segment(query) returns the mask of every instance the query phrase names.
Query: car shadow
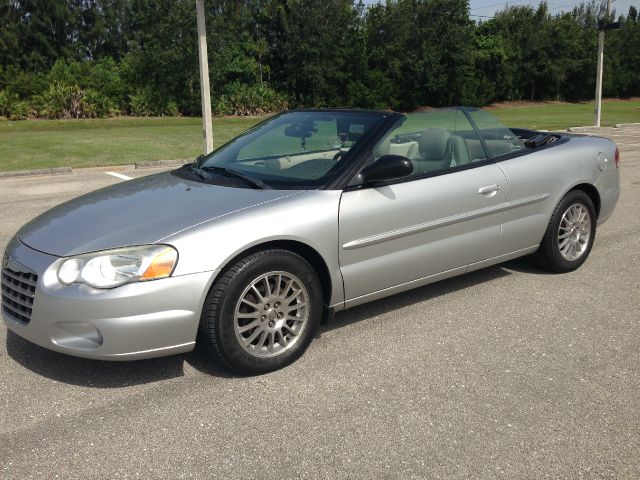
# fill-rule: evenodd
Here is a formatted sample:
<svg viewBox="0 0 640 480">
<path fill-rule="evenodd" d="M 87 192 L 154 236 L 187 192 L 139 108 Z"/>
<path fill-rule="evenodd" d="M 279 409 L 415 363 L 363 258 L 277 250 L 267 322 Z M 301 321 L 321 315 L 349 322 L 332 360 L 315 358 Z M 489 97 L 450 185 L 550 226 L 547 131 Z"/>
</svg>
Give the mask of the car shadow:
<svg viewBox="0 0 640 480">
<path fill-rule="evenodd" d="M 508 261 L 500 266 L 504 268 L 522 273 L 540 275 L 557 275 L 557 273 L 542 268 L 536 265 L 530 255 L 525 257 L 521 257 Z"/>
<path fill-rule="evenodd" d="M 188 364 L 197 370 L 212 376 L 225 377 L 232 376 L 228 371 L 210 361 L 202 348 L 197 348 L 192 352 L 165 357 L 133 361 L 103 361 L 74 357 L 46 349 L 25 340 L 11 331 L 7 331 L 6 346 L 7 354 L 20 365 L 39 375 L 56 381 L 78 386 L 98 388 L 121 388 L 160 381 L 184 376 L 184 364 Z"/>
<path fill-rule="evenodd" d="M 479 284 L 511 275 L 511 273 L 501 265 L 497 265 L 459 276 L 437 282 L 352 308 L 346 311 L 338 312 L 333 319 L 321 327 L 321 334 L 359 322 L 375 316 L 381 315 L 413 304 L 427 301 L 474 286 Z"/>
<path fill-rule="evenodd" d="M 199 372 L 212 376 L 226 378 L 238 376 L 211 361 L 204 348 L 197 346 L 193 352 L 154 359 L 118 362 L 108 362 L 74 357 L 45 349 L 27 341 L 7 330 L 6 347 L 8 355 L 25 368 L 45 378 L 73 385 L 95 388 L 121 388 L 160 381 L 183 376 L 185 363 Z M 509 269 L 518 270 L 525 267 L 526 263 L 509 264 L 502 266 L 494 266 L 464 275 L 441 281 L 359 306 L 344 312 L 340 312 L 327 324 L 321 326 L 320 334 L 350 325 L 416 303 L 426 301 L 452 293 L 486 282 L 510 275 Z M 542 272 L 532 268 L 531 272 Z"/>
<path fill-rule="evenodd" d="M 147 360 L 116 362 L 108 362 L 74 357 L 46 349 L 25 340 L 11 331 L 7 331 L 6 348 L 8 355 L 22 366 L 39 375 L 60 382 L 81 386 L 99 388 L 119 388 L 160 381 L 184 375 L 183 367 L 184 359 L 182 355 Z"/>
</svg>

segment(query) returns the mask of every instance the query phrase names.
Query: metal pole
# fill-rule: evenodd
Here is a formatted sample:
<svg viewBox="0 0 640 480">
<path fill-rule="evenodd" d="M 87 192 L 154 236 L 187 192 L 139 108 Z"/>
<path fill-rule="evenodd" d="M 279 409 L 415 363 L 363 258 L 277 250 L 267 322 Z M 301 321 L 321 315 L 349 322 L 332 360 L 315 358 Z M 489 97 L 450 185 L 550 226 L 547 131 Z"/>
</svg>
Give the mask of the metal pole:
<svg viewBox="0 0 640 480">
<path fill-rule="evenodd" d="M 602 90 L 603 62 L 604 40 L 604 31 L 600 31 L 598 38 L 598 51 L 597 66 L 596 89 L 595 112 L 595 126 L 600 128 L 601 116 L 601 104 Z"/>
<path fill-rule="evenodd" d="M 597 68 L 596 87 L 595 110 L 595 126 L 600 128 L 601 120 L 602 96 L 603 63 L 604 59 L 604 38 L 605 36 L 604 31 L 600 30 L 598 37 L 598 49 Z M 611 0 L 607 0 L 607 22 L 609 21 Z"/>
<path fill-rule="evenodd" d="M 213 150 L 212 128 L 212 119 L 211 108 L 209 75 L 206 36 L 204 5 L 204 0 L 196 0 L 197 20 L 199 55 L 199 62 L 201 93 L 202 114 L 203 124 L 203 152 L 205 155 L 209 153 Z"/>
</svg>

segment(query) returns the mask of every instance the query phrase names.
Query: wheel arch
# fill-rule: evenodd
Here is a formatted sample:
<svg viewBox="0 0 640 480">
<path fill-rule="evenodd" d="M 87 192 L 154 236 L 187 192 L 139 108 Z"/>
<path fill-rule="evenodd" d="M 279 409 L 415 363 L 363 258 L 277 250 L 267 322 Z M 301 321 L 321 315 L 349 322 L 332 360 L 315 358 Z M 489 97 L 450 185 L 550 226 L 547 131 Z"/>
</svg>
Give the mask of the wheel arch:
<svg viewBox="0 0 640 480">
<path fill-rule="evenodd" d="M 282 239 L 267 241 L 253 245 L 237 253 L 222 264 L 219 271 L 211 283 L 212 288 L 218 279 L 228 268 L 236 263 L 243 258 L 256 252 L 271 249 L 280 249 L 289 251 L 299 255 L 310 264 L 318 276 L 321 284 L 324 305 L 329 305 L 333 291 L 333 284 L 330 272 L 326 262 L 322 256 L 316 249 L 305 243 L 297 240 Z"/>
<path fill-rule="evenodd" d="M 581 183 L 574 186 L 564 194 L 574 191 L 578 190 L 582 191 L 588 195 L 592 201 L 594 205 L 596 212 L 596 221 L 599 216 L 601 204 L 601 200 L 599 192 L 595 186 L 591 184 L 587 183 Z"/>
</svg>

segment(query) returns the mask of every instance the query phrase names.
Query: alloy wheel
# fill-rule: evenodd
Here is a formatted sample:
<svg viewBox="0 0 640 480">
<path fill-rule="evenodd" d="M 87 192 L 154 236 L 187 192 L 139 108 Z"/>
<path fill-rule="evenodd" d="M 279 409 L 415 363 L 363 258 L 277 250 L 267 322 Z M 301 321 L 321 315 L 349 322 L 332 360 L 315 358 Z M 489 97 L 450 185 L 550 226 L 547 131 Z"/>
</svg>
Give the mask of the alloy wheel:
<svg viewBox="0 0 640 480">
<path fill-rule="evenodd" d="M 579 203 L 575 203 L 568 207 L 561 219 L 558 231 L 558 245 L 560 254 L 562 258 L 568 261 L 574 261 L 580 258 L 584 254 L 588 247 L 591 234 L 591 217 L 586 206 Z"/>
<path fill-rule="evenodd" d="M 234 328 L 236 337 L 242 349 L 253 356 L 262 358 L 278 356 L 292 348 L 300 337 L 308 322 L 309 316 L 309 295 L 306 288 L 299 278 L 290 273 L 282 271 L 273 271 L 264 274 L 255 279 L 248 285 L 240 296 L 235 309 L 234 318 Z"/>
</svg>

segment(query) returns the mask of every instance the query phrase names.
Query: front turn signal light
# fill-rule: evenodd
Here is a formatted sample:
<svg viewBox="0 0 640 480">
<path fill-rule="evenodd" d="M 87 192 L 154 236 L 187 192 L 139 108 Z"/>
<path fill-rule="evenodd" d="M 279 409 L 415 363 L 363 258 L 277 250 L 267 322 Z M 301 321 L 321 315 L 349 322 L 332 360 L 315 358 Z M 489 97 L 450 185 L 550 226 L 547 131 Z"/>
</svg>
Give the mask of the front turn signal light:
<svg viewBox="0 0 640 480">
<path fill-rule="evenodd" d="M 140 277 L 141 281 L 170 277 L 177 260 L 177 253 L 175 249 L 168 247 L 153 258 L 146 269 Z"/>
</svg>

